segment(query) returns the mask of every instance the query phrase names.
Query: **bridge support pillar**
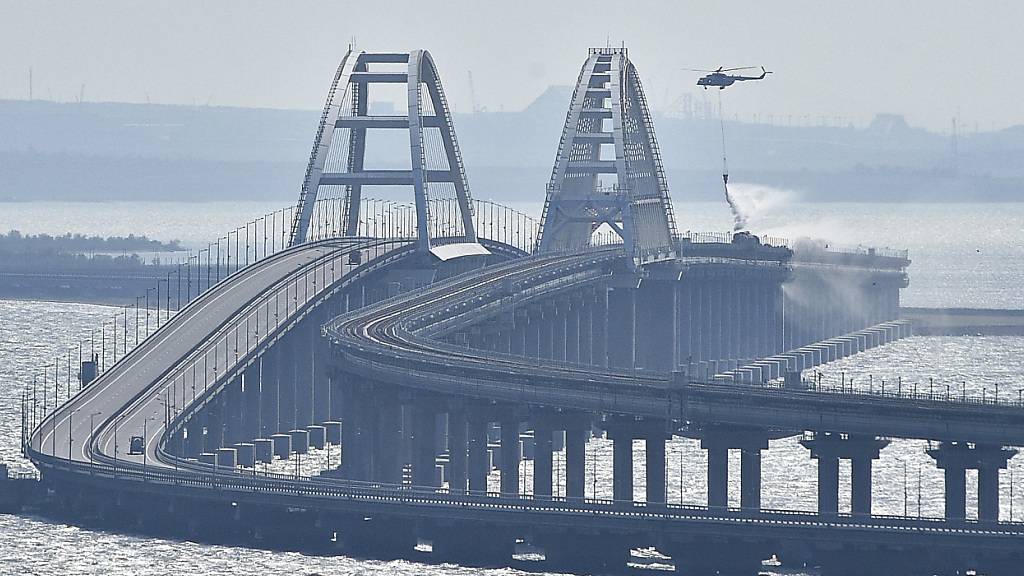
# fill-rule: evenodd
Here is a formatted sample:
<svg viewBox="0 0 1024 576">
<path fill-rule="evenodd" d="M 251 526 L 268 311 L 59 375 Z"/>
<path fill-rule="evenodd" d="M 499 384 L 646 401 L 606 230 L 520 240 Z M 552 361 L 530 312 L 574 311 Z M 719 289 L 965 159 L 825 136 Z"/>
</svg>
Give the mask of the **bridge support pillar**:
<svg viewBox="0 0 1024 576">
<path fill-rule="evenodd" d="M 590 309 L 591 343 L 591 364 L 601 367 L 608 367 L 608 331 L 607 290 L 597 290 L 593 300 L 587 305 Z"/>
<path fill-rule="evenodd" d="M 313 410 L 313 424 L 319 424 L 332 420 L 331 408 L 332 404 L 332 390 L 329 364 L 330 360 L 330 347 L 329 340 L 320 334 L 319 327 L 329 319 L 327 314 L 316 315 L 315 331 L 313 329 L 311 346 L 312 350 Z"/>
<path fill-rule="evenodd" d="M 437 487 L 436 460 L 437 434 L 437 422 L 436 413 L 430 408 L 420 404 L 412 405 L 413 434 L 412 441 L 412 482 L 414 486 L 431 487 Z"/>
<path fill-rule="evenodd" d="M 519 428 L 519 419 L 507 417 L 500 421 L 501 462 L 500 467 L 500 490 L 503 495 L 515 497 L 519 496 L 519 475 L 520 453 Z"/>
<path fill-rule="evenodd" d="M 555 304 L 554 313 L 552 316 L 552 359 L 556 361 L 565 362 L 567 355 L 568 325 L 569 305 L 568 301 L 564 299 L 558 299 Z"/>
<path fill-rule="evenodd" d="M 261 436 L 261 401 L 260 378 L 260 361 L 258 358 L 244 370 L 242 378 L 242 393 L 244 405 L 242 415 L 242 428 L 239 440 L 250 441 Z"/>
<path fill-rule="evenodd" d="M 261 412 L 259 437 L 266 438 L 279 431 L 279 398 L 278 375 L 278 360 L 279 352 L 274 345 L 260 359 L 259 385 L 260 389 L 260 412 Z"/>
<path fill-rule="evenodd" d="M 203 444 L 204 440 L 203 433 L 203 423 L 205 419 L 200 415 L 195 415 L 185 424 L 184 456 L 190 458 L 197 458 L 203 451 Z"/>
<path fill-rule="evenodd" d="M 635 342 L 636 338 L 635 321 L 635 290 L 628 288 L 613 288 L 608 291 L 607 310 L 607 355 L 608 367 L 632 369 L 635 365 Z"/>
<path fill-rule="evenodd" d="M 741 449 L 741 487 L 740 502 L 741 508 L 749 510 L 759 510 L 761 506 L 761 490 L 762 482 L 761 447 L 746 447 Z"/>
<path fill-rule="evenodd" d="M 583 499 L 585 495 L 585 464 L 586 436 L 589 430 L 567 427 L 565 431 L 566 475 L 566 497 L 573 499 Z"/>
<path fill-rule="evenodd" d="M 278 431 L 282 432 L 291 430 L 296 427 L 296 402 L 297 374 L 294 339 L 297 335 L 285 335 L 274 347 L 280 347 L 276 362 L 277 370 L 278 404 Z"/>
<path fill-rule="evenodd" d="M 870 437 L 847 436 L 829 432 L 816 432 L 812 438 L 802 440 L 801 444 L 810 450 L 812 458 L 818 460 L 818 513 L 824 515 L 836 515 L 839 510 L 839 459 L 851 459 L 851 510 L 854 514 L 866 516 L 871 515 L 871 462 L 879 457 L 880 450 L 889 444 L 889 441 Z"/>
<path fill-rule="evenodd" d="M 295 381 L 295 428 L 304 428 L 316 422 L 314 415 L 315 398 L 314 385 L 314 370 L 316 339 L 319 339 L 319 325 L 314 321 L 315 316 L 306 319 L 296 328 L 300 331 L 294 335 L 296 343 L 293 347 L 295 367 L 294 373 Z"/>
<path fill-rule="evenodd" d="M 538 357 L 545 359 L 553 359 L 555 322 L 554 321 L 554 313 L 552 309 L 545 307 L 537 312 L 539 317 L 538 326 Z"/>
<path fill-rule="evenodd" d="M 230 445 L 240 441 L 244 438 L 243 421 L 245 411 L 243 403 L 242 376 L 237 376 L 225 385 L 224 390 L 220 393 L 223 397 L 223 409 L 224 431 L 222 442 L 222 446 Z"/>
<path fill-rule="evenodd" d="M 487 493 L 487 481 L 489 470 L 489 465 L 487 447 L 487 427 L 488 423 L 485 419 L 471 416 L 468 420 L 468 471 L 469 491 L 478 494 Z"/>
<path fill-rule="evenodd" d="M 580 351 L 581 347 L 580 330 L 580 300 L 577 295 L 571 298 L 567 303 L 565 309 L 566 313 L 565 330 L 565 361 L 573 363 L 580 362 Z"/>
<path fill-rule="evenodd" d="M 945 516 L 947 521 L 963 521 L 966 517 L 966 469 L 978 469 L 978 519 L 982 522 L 997 522 L 999 518 L 999 470 L 1007 468 L 1009 459 L 1016 455 L 1016 450 L 990 445 L 971 445 L 961 442 L 943 442 L 938 448 L 929 450 L 929 454 L 935 459 L 938 467 L 944 470 L 945 478 Z"/>
<path fill-rule="evenodd" d="M 645 281 L 637 292 L 636 305 L 636 316 L 637 364 L 647 369 L 667 372 L 672 370 L 675 365 L 676 327 L 676 301 L 675 284 L 663 281 Z"/>
<path fill-rule="evenodd" d="M 607 436 L 613 443 L 613 499 L 618 502 L 633 502 L 633 441 L 638 435 L 635 424 L 631 422 L 622 422 L 608 421 L 606 425 Z"/>
<path fill-rule="evenodd" d="M 343 392 L 342 417 L 341 467 L 342 475 L 346 478 L 354 480 L 370 480 L 370 473 L 372 444 L 369 440 L 371 436 L 366 426 L 367 414 L 372 408 L 366 398 L 366 394 L 357 383 L 348 382 Z"/>
<path fill-rule="evenodd" d="M 654 504 L 662 504 L 666 503 L 665 440 L 664 435 L 648 435 L 645 439 L 646 473 L 646 501 L 649 505 Z"/>
<path fill-rule="evenodd" d="M 465 491 L 467 487 L 468 463 L 468 426 L 464 408 L 449 410 L 448 417 L 449 489 L 457 494 Z"/>
<path fill-rule="evenodd" d="M 224 398 L 222 394 L 218 394 L 208 405 L 205 412 L 206 426 L 206 431 L 203 452 L 211 453 L 223 446 L 224 426 L 223 412 L 224 410 Z"/>
<path fill-rule="evenodd" d="M 374 445 L 373 450 L 373 478 L 378 481 L 390 484 L 400 484 L 402 480 L 401 444 L 402 440 L 402 408 L 397 394 L 393 389 L 375 390 L 374 398 L 376 417 L 376 430 L 373 436 Z"/>
<path fill-rule="evenodd" d="M 578 360 L 581 364 L 589 365 L 594 364 L 593 347 L 593 316 L 594 308 L 593 299 L 587 294 L 580 294 L 580 299 L 577 305 L 577 311 L 578 345 L 579 349 Z"/>
<path fill-rule="evenodd" d="M 768 448 L 767 432 L 754 429 L 731 430 L 710 428 L 700 432 L 701 447 L 707 451 L 708 461 L 708 507 L 725 508 L 729 506 L 728 493 L 729 478 L 728 463 L 730 449 L 738 449 L 741 453 L 740 488 L 740 505 L 744 508 L 754 510 L 760 509 L 761 477 L 761 451 Z"/>
<path fill-rule="evenodd" d="M 533 488 L 533 496 L 538 497 L 552 497 L 552 440 L 553 430 L 548 424 L 540 425 L 534 424 L 534 452 L 533 465 L 534 469 Z"/>
</svg>

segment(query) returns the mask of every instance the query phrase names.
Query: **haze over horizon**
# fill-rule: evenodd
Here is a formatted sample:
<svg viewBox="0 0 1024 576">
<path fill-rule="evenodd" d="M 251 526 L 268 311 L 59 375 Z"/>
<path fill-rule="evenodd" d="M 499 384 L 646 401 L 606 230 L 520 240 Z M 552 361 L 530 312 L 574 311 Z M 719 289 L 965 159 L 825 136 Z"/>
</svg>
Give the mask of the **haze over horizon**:
<svg viewBox="0 0 1024 576">
<path fill-rule="evenodd" d="M 653 109 L 663 112 L 677 110 L 686 94 L 717 104 L 717 95 L 694 86 L 698 74 L 681 69 L 763 65 L 776 73 L 755 86 L 737 86 L 725 91 L 726 117 L 772 116 L 779 123 L 819 122 L 865 125 L 878 113 L 902 114 L 910 124 L 946 133 L 954 116 L 965 129 L 987 131 L 1024 123 L 1014 97 L 1024 86 L 1024 76 L 1012 73 L 1024 65 L 1016 31 L 1024 16 L 1024 3 L 986 2 L 983 9 L 951 1 L 841 5 L 792 0 L 771 5 L 749 1 L 710 6 L 695 3 L 597 2 L 583 15 L 578 6 L 526 0 L 511 8 L 462 0 L 440 4 L 399 1 L 375 4 L 207 2 L 1 2 L 0 99 L 27 99 L 30 67 L 35 98 L 74 102 L 84 90 L 84 100 L 301 109 L 320 109 L 328 80 L 351 40 L 367 50 L 429 49 L 437 60 L 450 101 L 460 113 L 473 109 L 467 72 L 472 70 L 476 107 L 493 111 L 522 109 L 551 85 L 571 85 L 587 47 L 625 44 L 640 71 Z M 461 27 L 465 13 L 482 25 Z M 454 27 L 458 35 L 438 32 Z"/>
</svg>

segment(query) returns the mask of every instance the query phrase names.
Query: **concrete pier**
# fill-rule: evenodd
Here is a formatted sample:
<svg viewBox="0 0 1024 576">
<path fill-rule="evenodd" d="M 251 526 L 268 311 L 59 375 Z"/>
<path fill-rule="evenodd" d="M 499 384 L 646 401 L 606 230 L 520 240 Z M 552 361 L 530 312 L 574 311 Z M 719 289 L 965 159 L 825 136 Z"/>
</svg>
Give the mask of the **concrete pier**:
<svg viewBox="0 0 1024 576">
<path fill-rule="evenodd" d="M 885 439 L 862 437 L 826 432 L 816 432 L 812 437 L 801 440 L 801 444 L 811 451 L 811 457 L 818 461 L 818 513 L 824 515 L 834 515 L 838 513 L 839 491 L 839 459 L 847 459 L 851 461 L 851 511 L 854 515 L 870 516 L 872 501 L 872 461 L 878 459 L 881 449 L 889 445 L 889 441 Z"/>
<path fill-rule="evenodd" d="M 978 470 L 978 520 L 984 522 L 997 522 L 999 518 L 999 471 L 1007 468 L 1009 459 L 1017 454 L 1017 450 L 989 445 L 972 445 L 960 442 L 944 442 L 937 448 L 929 450 L 929 454 L 934 458 L 938 467 L 944 471 L 945 479 L 945 518 L 951 521 L 963 521 L 966 517 L 966 470 L 973 469 Z"/>
</svg>

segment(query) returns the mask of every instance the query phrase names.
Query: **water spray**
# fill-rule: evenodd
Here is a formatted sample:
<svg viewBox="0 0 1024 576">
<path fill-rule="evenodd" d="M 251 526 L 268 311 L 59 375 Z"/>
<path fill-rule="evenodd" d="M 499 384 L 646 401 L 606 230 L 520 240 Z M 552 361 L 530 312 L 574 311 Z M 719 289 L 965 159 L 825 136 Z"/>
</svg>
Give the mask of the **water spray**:
<svg viewBox="0 0 1024 576">
<path fill-rule="evenodd" d="M 723 185 L 726 200 L 730 208 L 734 221 L 734 232 L 740 232 L 747 228 L 747 220 L 734 200 L 729 190 L 728 183 L 729 174 L 728 170 L 724 124 L 724 118 L 721 94 L 721 90 L 719 90 L 718 97 L 718 108 L 720 123 L 722 146 L 723 170 Z"/>
</svg>

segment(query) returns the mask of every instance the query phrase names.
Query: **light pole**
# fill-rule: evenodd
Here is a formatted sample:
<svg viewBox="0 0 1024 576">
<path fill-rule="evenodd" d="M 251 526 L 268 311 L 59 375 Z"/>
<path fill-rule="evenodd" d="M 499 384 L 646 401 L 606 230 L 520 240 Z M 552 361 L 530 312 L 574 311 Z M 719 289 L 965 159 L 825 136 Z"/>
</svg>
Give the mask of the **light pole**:
<svg viewBox="0 0 1024 576">
<path fill-rule="evenodd" d="M 100 410 L 90 414 L 90 431 L 89 442 L 91 443 L 95 435 L 94 417 L 101 414 Z M 90 474 L 94 473 L 93 472 L 94 462 L 94 457 L 91 448 L 88 450 L 90 465 Z"/>
</svg>

